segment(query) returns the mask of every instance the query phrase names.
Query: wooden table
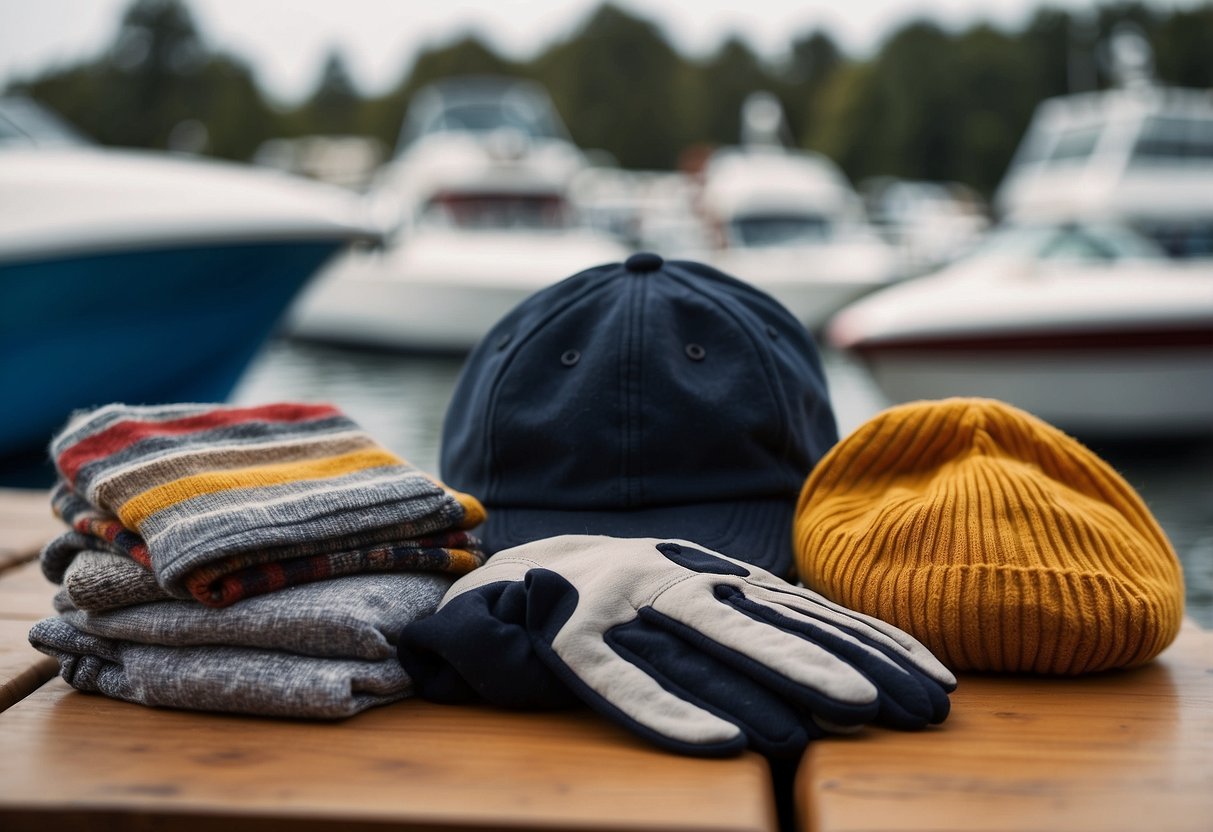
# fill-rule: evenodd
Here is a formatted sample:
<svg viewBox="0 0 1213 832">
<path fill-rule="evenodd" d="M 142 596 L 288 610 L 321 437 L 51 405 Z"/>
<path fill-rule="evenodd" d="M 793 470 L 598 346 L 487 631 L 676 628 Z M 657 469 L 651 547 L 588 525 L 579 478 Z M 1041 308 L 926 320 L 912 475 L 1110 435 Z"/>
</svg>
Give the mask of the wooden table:
<svg viewBox="0 0 1213 832">
<path fill-rule="evenodd" d="M 78 693 L 56 679 L 0 715 L 0 824 L 6 831 L 115 828 L 162 823 L 173 830 L 358 829 L 390 825 L 395 829 L 770 830 L 774 822 L 769 775 L 765 762 L 753 755 L 721 761 L 684 758 L 658 752 L 586 713 L 524 714 L 441 706 L 414 700 L 374 709 L 337 723 L 260 719 L 153 709 Z"/>
<path fill-rule="evenodd" d="M 962 677 L 947 721 L 936 729 L 914 734 L 871 730 L 859 736 L 811 745 L 799 771 L 796 792 L 800 827 L 806 832 L 957 830 L 1054 830 L 1104 832 L 1116 830 L 1189 830 L 1199 832 L 1213 831 L 1213 633 L 1189 625 L 1159 659 L 1140 669 L 1067 679 L 1020 676 L 972 675 Z"/>
</svg>

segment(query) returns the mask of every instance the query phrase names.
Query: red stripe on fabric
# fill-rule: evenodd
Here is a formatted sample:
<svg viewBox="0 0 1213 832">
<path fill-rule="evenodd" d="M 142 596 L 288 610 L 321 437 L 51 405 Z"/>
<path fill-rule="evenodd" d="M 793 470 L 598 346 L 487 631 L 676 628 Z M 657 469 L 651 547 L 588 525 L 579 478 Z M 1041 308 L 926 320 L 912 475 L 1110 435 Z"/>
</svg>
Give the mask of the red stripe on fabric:
<svg viewBox="0 0 1213 832">
<path fill-rule="evenodd" d="M 111 543 L 117 541 L 118 537 L 125 533 L 129 539 L 118 542 L 123 551 L 139 564 L 152 571 L 151 556 L 146 544 L 142 542 L 132 542 L 140 539 L 136 535 L 119 522 L 103 520 L 95 516 L 86 516 L 76 521 L 74 525 L 75 530 L 86 535 L 96 537 Z"/>
<path fill-rule="evenodd" d="M 278 591 L 292 584 L 281 565 L 275 562 L 253 566 L 208 582 L 194 579 L 187 581 L 187 589 L 195 599 L 210 607 L 218 608 L 227 606 L 245 598 Z"/>
<path fill-rule="evenodd" d="M 226 408 L 179 419 L 160 422 L 121 421 L 94 435 L 82 440 L 65 451 L 58 458 L 59 468 L 73 485 L 77 472 L 86 464 L 117 452 L 143 439 L 155 436 L 168 436 L 202 431 L 249 421 L 298 422 L 338 415 L 339 411 L 333 405 L 317 405 L 294 403 L 278 403 L 248 408 Z"/>
<path fill-rule="evenodd" d="M 194 598 L 208 607 L 219 608 L 227 606 L 242 598 L 244 594 L 241 582 L 235 578 L 227 577 L 217 580 L 213 585 L 201 585 L 195 589 L 190 590 Z"/>
<path fill-rule="evenodd" d="M 74 525 L 75 530 L 83 534 L 97 537 L 111 543 L 126 528 L 116 521 L 103 520 L 95 515 L 87 515 L 77 519 Z"/>
<path fill-rule="evenodd" d="M 129 548 L 129 554 L 136 562 L 150 571 L 154 571 L 149 550 L 144 544 L 137 544 Z"/>
</svg>

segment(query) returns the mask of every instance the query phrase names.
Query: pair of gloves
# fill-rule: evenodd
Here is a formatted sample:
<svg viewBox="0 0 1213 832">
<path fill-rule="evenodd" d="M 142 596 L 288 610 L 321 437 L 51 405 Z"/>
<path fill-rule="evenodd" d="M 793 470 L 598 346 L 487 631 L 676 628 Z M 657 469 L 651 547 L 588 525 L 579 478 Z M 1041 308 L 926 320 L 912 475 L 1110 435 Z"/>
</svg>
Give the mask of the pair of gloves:
<svg viewBox="0 0 1213 832">
<path fill-rule="evenodd" d="M 799 755 L 808 741 L 829 732 L 844 732 L 872 722 L 900 729 L 918 729 L 945 719 L 956 679 L 922 644 L 890 624 L 849 610 L 752 565 L 682 541 L 569 535 L 541 540 L 501 552 L 451 586 L 436 613 L 404 627 L 397 652 L 421 696 L 443 702 L 485 701 L 504 707 L 559 707 L 582 701 L 606 717 L 665 748 L 682 753 L 717 757 L 751 748 L 776 759 Z"/>
</svg>

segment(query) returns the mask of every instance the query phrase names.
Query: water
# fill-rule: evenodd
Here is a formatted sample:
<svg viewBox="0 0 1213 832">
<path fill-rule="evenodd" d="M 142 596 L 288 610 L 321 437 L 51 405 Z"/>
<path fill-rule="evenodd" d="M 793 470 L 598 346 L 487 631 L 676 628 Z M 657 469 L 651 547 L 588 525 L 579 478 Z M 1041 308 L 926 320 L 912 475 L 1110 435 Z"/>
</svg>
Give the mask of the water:
<svg viewBox="0 0 1213 832">
<path fill-rule="evenodd" d="M 386 446 L 424 470 L 437 474 L 442 419 L 462 364 L 460 358 L 403 356 L 350 351 L 280 340 L 271 344 L 249 369 L 233 397 L 239 404 L 286 400 L 327 401 L 336 404 Z M 1139 443 L 1095 446 L 1096 450 L 1139 491 L 1173 543 L 1184 567 L 1187 596 L 1187 614 L 1204 628 L 1213 628 L 1213 442 Z M 888 405 L 859 365 L 838 354 L 826 353 L 825 360 L 833 404 L 843 436 Z"/>
<path fill-rule="evenodd" d="M 442 421 L 462 364 L 463 358 L 406 356 L 339 349 L 289 341 L 273 341 L 246 372 L 232 397 L 233 403 L 246 404 L 292 400 L 334 403 L 382 444 L 421 469 L 436 474 Z"/>
</svg>

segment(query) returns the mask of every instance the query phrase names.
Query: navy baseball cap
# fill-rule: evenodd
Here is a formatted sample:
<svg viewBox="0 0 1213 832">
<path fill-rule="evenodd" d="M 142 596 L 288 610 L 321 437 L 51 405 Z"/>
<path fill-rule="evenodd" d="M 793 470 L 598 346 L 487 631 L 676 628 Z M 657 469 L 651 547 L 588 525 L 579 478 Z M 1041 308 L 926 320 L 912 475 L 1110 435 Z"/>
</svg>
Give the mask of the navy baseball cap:
<svg viewBox="0 0 1213 832">
<path fill-rule="evenodd" d="M 683 538 L 787 576 L 793 575 L 792 520 L 796 499 L 810 469 L 839 438 L 820 358 L 811 334 L 781 304 L 759 289 L 702 264 L 639 253 L 622 263 L 588 269 L 529 296 L 495 325 L 473 351 L 462 370 L 445 417 L 441 453 L 441 477 L 451 487 L 477 496 L 488 510 L 488 521 L 479 530 L 489 553 L 534 540 L 567 533 Z"/>
</svg>

